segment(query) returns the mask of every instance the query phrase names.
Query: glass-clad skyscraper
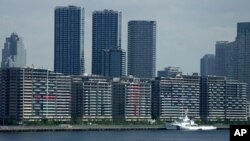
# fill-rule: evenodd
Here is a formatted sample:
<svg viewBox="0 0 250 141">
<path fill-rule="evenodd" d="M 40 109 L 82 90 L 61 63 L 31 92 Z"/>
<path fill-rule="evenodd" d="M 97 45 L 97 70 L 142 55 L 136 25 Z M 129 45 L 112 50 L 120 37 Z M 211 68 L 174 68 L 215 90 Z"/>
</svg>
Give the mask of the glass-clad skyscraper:
<svg viewBox="0 0 250 141">
<path fill-rule="evenodd" d="M 84 73 L 84 19 L 84 9 L 79 7 L 73 6 L 69 6 L 67 7 L 56 7 L 55 12 L 55 32 L 54 53 L 54 71 L 56 72 L 63 73 L 69 75 L 78 75 Z"/>
<path fill-rule="evenodd" d="M 237 59 L 238 57 L 237 66 L 237 71 L 238 79 L 239 81 L 247 83 L 247 89 L 248 101 L 250 101 L 250 22 L 242 22 L 237 24 L 237 35 L 236 39 L 237 49 Z"/>
<path fill-rule="evenodd" d="M 2 49 L 2 59 L 1 66 L 2 68 L 17 67 L 25 67 L 26 65 L 26 50 L 25 50 L 22 38 L 19 37 L 16 33 L 12 33 L 10 37 L 6 38 L 6 42 L 4 44 L 4 49 Z"/>
<path fill-rule="evenodd" d="M 134 77 L 145 78 L 151 78 L 155 77 L 156 57 L 156 21 L 130 21 L 128 24 L 128 75 L 133 75 Z"/>
<path fill-rule="evenodd" d="M 110 10 L 104 10 L 102 11 L 95 11 L 93 12 L 92 33 L 92 74 L 94 74 L 113 77 L 119 77 L 125 75 L 125 53 L 121 48 L 121 12 Z"/>
</svg>

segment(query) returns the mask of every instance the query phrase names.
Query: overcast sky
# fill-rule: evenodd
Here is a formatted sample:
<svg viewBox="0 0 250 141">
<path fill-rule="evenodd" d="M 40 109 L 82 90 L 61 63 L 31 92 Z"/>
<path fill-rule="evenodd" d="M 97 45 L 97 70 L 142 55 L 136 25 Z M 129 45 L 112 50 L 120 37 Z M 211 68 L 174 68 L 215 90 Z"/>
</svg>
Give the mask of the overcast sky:
<svg viewBox="0 0 250 141">
<path fill-rule="evenodd" d="M 92 12 L 96 10 L 111 9 L 122 12 L 122 48 L 127 50 L 127 24 L 129 20 L 153 20 L 157 21 L 157 52 L 156 56 L 157 60 L 157 70 L 162 69 L 168 66 L 174 66 L 181 67 L 184 73 L 199 72 L 199 62 L 201 57 L 205 54 L 210 53 L 214 53 L 215 49 L 215 41 L 222 40 L 234 41 L 236 34 L 236 28 L 237 22 L 250 22 L 250 0 L 0 0 L 0 48 L 2 49 L 6 37 L 9 37 L 12 32 L 15 32 L 22 37 L 27 51 L 27 65 L 31 66 L 47 68 L 53 70 L 54 42 L 54 10 L 56 6 L 62 6 L 75 5 L 85 8 L 85 41 L 84 45 L 85 55 L 85 65 L 87 73 L 91 73 L 91 43 L 92 35 L 91 30 L 92 16 Z"/>
</svg>

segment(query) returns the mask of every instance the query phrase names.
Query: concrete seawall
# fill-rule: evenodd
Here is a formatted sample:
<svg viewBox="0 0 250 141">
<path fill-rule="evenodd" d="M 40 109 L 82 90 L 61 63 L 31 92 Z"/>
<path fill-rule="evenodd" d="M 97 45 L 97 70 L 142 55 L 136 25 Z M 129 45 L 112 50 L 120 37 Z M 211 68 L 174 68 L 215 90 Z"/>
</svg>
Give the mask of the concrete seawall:
<svg viewBox="0 0 250 141">
<path fill-rule="evenodd" d="M 50 126 L 0 126 L 0 132 L 41 132 L 58 131 L 117 131 L 134 130 L 165 130 L 165 128 L 163 127 L 120 127 L 110 126 L 112 127 L 106 126 L 92 127 L 86 126 L 88 127 L 81 126 L 83 127 L 68 127 Z"/>
<path fill-rule="evenodd" d="M 117 131 L 136 130 L 167 130 L 163 127 L 156 127 L 134 126 L 136 127 L 128 126 L 69 126 L 65 127 L 57 126 L 0 126 L 0 132 L 42 132 L 61 131 Z M 226 130 L 230 128 L 225 127 L 220 127 L 222 128 L 217 128 L 217 130 Z"/>
</svg>

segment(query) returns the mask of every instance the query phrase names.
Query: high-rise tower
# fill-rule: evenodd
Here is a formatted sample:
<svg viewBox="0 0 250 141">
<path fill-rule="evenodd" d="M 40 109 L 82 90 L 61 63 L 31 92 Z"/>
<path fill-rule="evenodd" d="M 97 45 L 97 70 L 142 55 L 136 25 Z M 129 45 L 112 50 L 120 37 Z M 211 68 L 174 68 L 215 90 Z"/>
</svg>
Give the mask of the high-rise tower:
<svg viewBox="0 0 250 141">
<path fill-rule="evenodd" d="M 113 77 L 119 77 L 125 75 L 125 53 L 121 48 L 121 12 L 110 10 L 105 10 L 103 11 L 95 11 L 93 12 L 92 33 L 92 74 L 94 74 Z"/>
<path fill-rule="evenodd" d="M 225 41 L 218 41 L 216 42 L 215 55 L 215 75 L 220 76 L 226 76 L 227 78 L 237 80 L 237 52 L 236 43 L 235 41 L 231 42 Z"/>
<path fill-rule="evenodd" d="M 69 6 L 67 7 L 56 7 L 55 12 L 55 32 L 54 36 L 55 40 L 54 45 L 54 71 L 56 72 L 63 73 L 69 75 L 78 75 L 84 73 L 84 19 L 84 9 L 79 7 L 73 6 Z"/>
<path fill-rule="evenodd" d="M 237 36 L 236 38 L 237 50 L 238 55 L 237 56 L 238 59 L 237 64 L 237 71 L 238 79 L 239 81 L 247 83 L 247 89 L 248 101 L 250 101 L 250 22 L 245 22 L 241 23 L 238 23 L 237 26 Z"/>
<path fill-rule="evenodd" d="M 134 77 L 145 78 L 151 78 L 155 77 L 156 57 L 156 21 L 130 21 L 128 24 L 128 75 L 133 75 Z"/>
</svg>

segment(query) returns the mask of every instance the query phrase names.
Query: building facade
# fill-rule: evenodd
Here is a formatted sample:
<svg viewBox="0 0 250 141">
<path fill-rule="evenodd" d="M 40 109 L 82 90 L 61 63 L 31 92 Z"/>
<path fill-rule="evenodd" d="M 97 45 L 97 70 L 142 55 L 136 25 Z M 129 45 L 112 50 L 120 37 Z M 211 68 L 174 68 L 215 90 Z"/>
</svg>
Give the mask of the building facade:
<svg viewBox="0 0 250 141">
<path fill-rule="evenodd" d="M 213 54 L 207 54 L 203 56 L 200 60 L 200 72 L 201 76 L 215 75 L 215 55 Z"/>
<path fill-rule="evenodd" d="M 131 75 L 135 77 L 142 78 L 153 78 L 155 77 L 156 59 L 156 21 L 129 21 L 128 24 L 128 75 Z"/>
<path fill-rule="evenodd" d="M 79 75 L 84 73 L 84 18 L 84 9 L 80 7 L 73 6 L 69 6 L 67 7 L 56 7 L 55 12 L 55 18 L 54 49 L 54 71 L 59 73 L 63 73 L 69 75 Z"/>
<path fill-rule="evenodd" d="M 105 77 L 99 76 L 76 76 L 72 78 L 72 93 L 71 91 L 72 97 L 72 116 L 73 118 L 77 118 L 83 121 L 87 121 L 112 120 L 112 84 L 111 80 Z"/>
<path fill-rule="evenodd" d="M 201 96 L 200 115 L 202 120 L 205 121 L 245 121 L 247 118 L 247 104 L 246 87 L 246 83 L 242 83 L 235 80 L 228 80 L 224 77 L 210 76 L 206 77 L 202 77 L 201 80 Z"/>
<path fill-rule="evenodd" d="M 25 50 L 22 38 L 17 35 L 16 33 L 12 33 L 10 37 L 6 38 L 6 42 L 4 44 L 4 49 L 2 49 L 2 59 L 1 66 L 2 68 L 19 67 L 25 67 L 26 65 L 26 50 Z"/>
<path fill-rule="evenodd" d="M 41 119 L 47 119 L 61 121 L 66 121 L 71 119 L 70 110 L 71 112 L 71 80 L 70 76 L 67 76 L 47 70 L 43 69 L 21 68 L 10 68 L 6 69 L 0 69 L 0 84 L 1 97 L 0 101 L 1 107 L 1 114 L 2 120 L 9 121 L 14 121 L 20 123 L 24 121 L 41 121 Z"/>
<path fill-rule="evenodd" d="M 148 79 L 128 78 L 121 78 L 120 80 L 116 81 L 113 82 L 112 107 L 112 113 L 113 119 L 119 120 L 132 121 L 149 121 L 151 118 L 151 81 Z"/>
<path fill-rule="evenodd" d="M 197 75 L 182 75 L 180 76 L 163 78 L 158 78 L 152 82 L 152 118 L 155 119 L 171 121 L 176 119 L 184 115 L 185 111 L 188 110 L 188 116 L 189 116 L 194 119 L 200 119 L 199 113 L 200 97 L 200 77 Z"/>
<path fill-rule="evenodd" d="M 92 74 L 113 77 L 119 77 L 124 75 L 126 70 L 125 67 L 124 62 L 126 57 L 124 55 L 125 52 L 121 49 L 121 12 L 110 10 L 104 10 L 102 11 L 95 11 L 93 12 L 92 31 Z M 111 56 L 111 58 L 115 57 L 117 59 L 115 60 L 111 59 L 107 56 Z M 106 65 L 109 64 L 111 65 Z"/>
</svg>

